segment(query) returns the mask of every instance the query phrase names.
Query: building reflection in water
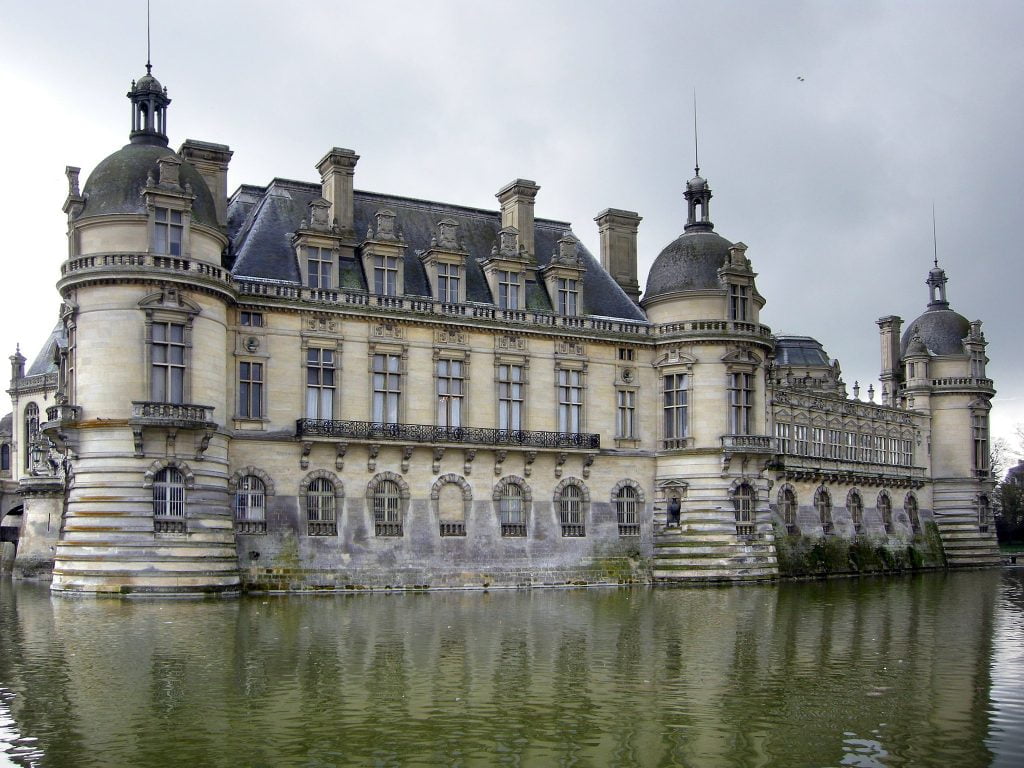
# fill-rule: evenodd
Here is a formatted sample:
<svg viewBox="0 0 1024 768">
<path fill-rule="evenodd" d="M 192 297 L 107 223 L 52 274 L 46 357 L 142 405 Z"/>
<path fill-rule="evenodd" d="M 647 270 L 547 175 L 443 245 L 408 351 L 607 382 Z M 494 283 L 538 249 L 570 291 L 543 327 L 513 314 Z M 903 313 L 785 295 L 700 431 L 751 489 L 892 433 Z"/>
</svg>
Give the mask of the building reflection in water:
<svg viewBox="0 0 1024 768">
<path fill-rule="evenodd" d="M 16 693 L 9 706 L 20 734 L 37 738 L 47 765 L 467 765 L 836 765 L 856 758 L 859 764 L 987 766 L 993 636 L 1001 574 L 993 571 L 739 588 L 557 591 L 249 598 L 237 601 L 180 602 L 51 599 L 44 589 L 24 584 L 0 584 L 0 686 Z"/>
</svg>

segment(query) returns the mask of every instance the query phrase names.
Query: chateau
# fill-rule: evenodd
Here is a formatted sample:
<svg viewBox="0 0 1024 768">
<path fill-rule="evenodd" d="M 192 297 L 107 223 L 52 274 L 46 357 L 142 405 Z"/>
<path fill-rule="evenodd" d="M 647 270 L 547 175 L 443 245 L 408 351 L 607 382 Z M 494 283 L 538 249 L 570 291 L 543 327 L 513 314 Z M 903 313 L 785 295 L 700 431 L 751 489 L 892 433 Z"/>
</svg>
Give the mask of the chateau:
<svg viewBox="0 0 1024 768">
<path fill-rule="evenodd" d="M 355 151 L 331 148 L 315 164 L 319 179 L 241 186 L 228 196 L 229 147 L 194 139 L 168 149 L 168 92 L 148 71 L 131 85 L 130 143 L 103 160 L 80 186 L 79 168 L 67 168 L 68 251 L 56 283 L 63 301 L 57 326 L 32 365 L 18 351 L 10 358 L 13 413 L 0 424 L 0 510 L 6 562 L 16 575 L 51 578 L 55 593 L 232 592 L 242 589 L 393 588 L 770 579 L 778 575 L 777 545 L 786 537 L 861 539 L 897 551 L 935 531 L 950 567 L 998 562 L 989 511 L 988 416 L 992 395 L 981 326 L 952 311 L 939 265 L 927 275 L 928 304 L 918 319 L 880 318 L 881 392 L 849 393 L 837 363 L 812 336 L 776 336 L 760 321 L 764 303 L 747 246 L 717 234 L 710 218 L 711 187 L 698 171 L 685 187 L 686 227 L 656 258 L 642 292 L 637 273 L 637 213 L 609 208 L 596 215 L 601 253 L 589 254 L 567 223 L 534 215 L 540 186 L 520 178 L 499 188 L 494 211 L 357 190 Z"/>
</svg>

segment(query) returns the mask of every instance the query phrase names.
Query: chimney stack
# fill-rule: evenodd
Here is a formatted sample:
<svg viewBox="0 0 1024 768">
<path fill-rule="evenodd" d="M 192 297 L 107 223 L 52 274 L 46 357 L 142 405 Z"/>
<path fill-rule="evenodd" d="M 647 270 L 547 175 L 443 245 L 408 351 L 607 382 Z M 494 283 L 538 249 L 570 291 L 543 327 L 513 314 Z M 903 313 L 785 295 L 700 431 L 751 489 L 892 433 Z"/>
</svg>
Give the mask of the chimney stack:
<svg viewBox="0 0 1024 768">
<path fill-rule="evenodd" d="M 195 167 L 204 179 L 213 197 L 218 224 L 222 227 L 227 227 L 227 172 L 233 152 L 226 145 L 188 139 L 181 146 L 178 153 L 181 158 Z"/>
<path fill-rule="evenodd" d="M 638 226 L 642 218 L 636 212 L 609 208 L 599 213 L 595 220 L 598 225 L 600 240 L 600 263 L 605 270 L 634 302 L 639 302 L 640 290 L 637 275 L 637 240 Z"/>
<path fill-rule="evenodd" d="M 880 329 L 881 361 L 880 381 L 888 390 L 890 402 L 883 404 L 890 405 L 895 404 L 898 400 L 897 394 L 899 382 L 902 378 L 900 347 L 900 334 L 903 320 L 898 316 L 893 315 L 880 318 L 877 323 Z"/>
<path fill-rule="evenodd" d="M 353 150 L 335 147 L 320 160 L 316 166 L 321 176 L 323 197 L 331 204 L 329 218 L 331 222 L 335 221 L 343 232 L 352 233 L 354 225 L 354 212 L 353 189 L 354 170 L 359 158 Z"/>
<path fill-rule="evenodd" d="M 524 248 L 531 262 L 536 263 L 534 216 L 534 202 L 540 187 L 532 180 L 517 179 L 503 186 L 496 195 L 501 205 L 502 228 L 514 227 L 519 233 L 520 243 Z"/>
</svg>

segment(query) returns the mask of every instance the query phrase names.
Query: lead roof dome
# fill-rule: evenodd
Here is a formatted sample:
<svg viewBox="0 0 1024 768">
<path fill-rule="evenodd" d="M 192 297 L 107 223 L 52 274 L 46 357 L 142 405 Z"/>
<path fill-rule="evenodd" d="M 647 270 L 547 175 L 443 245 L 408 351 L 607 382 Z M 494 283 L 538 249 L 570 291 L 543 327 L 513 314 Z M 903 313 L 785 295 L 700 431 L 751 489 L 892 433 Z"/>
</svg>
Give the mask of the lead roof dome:
<svg viewBox="0 0 1024 768">
<path fill-rule="evenodd" d="M 702 227 L 698 225 L 687 230 L 663 249 L 654 262 L 648 274 L 644 300 L 673 292 L 721 288 L 717 271 L 727 263 L 731 242 L 714 232 L 710 227 Z"/>
<path fill-rule="evenodd" d="M 905 357 L 916 330 L 926 349 L 933 355 L 957 355 L 964 354 L 962 340 L 970 334 L 970 322 L 963 316 L 948 308 L 930 308 L 907 326 L 901 338 L 901 356 Z"/>
<path fill-rule="evenodd" d="M 101 161 L 93 170 L 84 185 L 85 205 L 79 217 L 118 214 L 144 214 L 148 212 L 142 194 L 150 174 L 159 182 L 158 158 L 171 155 L 177 157 L 176 153 L 160 145 L 130 143 Z M 189 162 L 181 161 L 179 177 L 182 188 L 188 183 L 195 198 L 192 204 L 192 221 L 218 229 L 215 205 L 211 194 L 202 176 Z"/>
</svg>

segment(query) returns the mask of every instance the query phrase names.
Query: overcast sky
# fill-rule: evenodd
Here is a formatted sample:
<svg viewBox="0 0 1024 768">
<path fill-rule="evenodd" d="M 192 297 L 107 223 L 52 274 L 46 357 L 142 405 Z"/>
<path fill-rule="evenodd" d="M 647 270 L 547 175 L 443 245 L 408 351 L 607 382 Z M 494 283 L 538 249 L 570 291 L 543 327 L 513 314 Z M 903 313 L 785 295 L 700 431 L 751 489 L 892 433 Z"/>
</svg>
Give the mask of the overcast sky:
<svg viewBox="0 0 1024 768">
<path fill-rule="evenodd" d="M 640 286 L 652 261 L 686 222 L 682 186 L 693 173 L 692 92 L 699 104 L 701 170 L 715 192 L 710 211 L 718 233 L 746 244 L 767 305 L 761 319 L 776 332 L 813 335 L 840 361 L 847 384 L 877 382 L 879 364 L 877 317 L 896 313 L 909 322 L 925 309 L 933 248 L 931 209 L 936 205 L 939 263 L 948 271 L 950 306 L 970 319 L 983 319 L 997 395 L 993 417 L 994 435 L 1009 438 L 1024 418 L 1024 357 L 1020 341 L 1024 268 L 1019 251 L 1024 180 L 1024 2 L 606 2 L 602 0 L 487 2 L 226 2 L 153 0 L 152 69 L 172 97 L 168 122 L 172 148 L 189 138 L 226 143 L 234 150 L 228 189 L 281 177 L 317 181 L 315 162 L 333 145 L 360 153 L 356 188 L 496 209 L 495 191 L 514 177 L 538 182 L 537 216 L 566 220 L 595 256 L 599 249 L 594 215 L 607 206 L 639 211 Z M 30 3 L 0 0 L 0 92 L 3 96 L 0 238 L 5 266 L 0 287 L 0 353 L 10 355 L 18 341 L 30 362 L 57 318 L 56 278 L 66 254 L 64 165 L 81 166 L 83 184 L 92 168 L 129 138 L 129 83 L 146 71 L 145 4 L 142 0 Z"/>
</svg>

